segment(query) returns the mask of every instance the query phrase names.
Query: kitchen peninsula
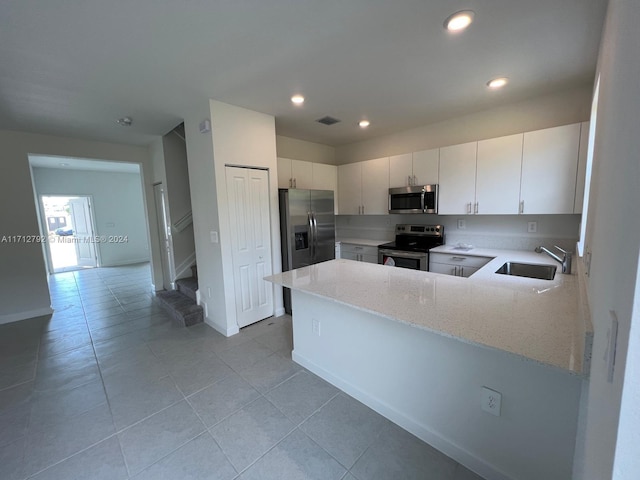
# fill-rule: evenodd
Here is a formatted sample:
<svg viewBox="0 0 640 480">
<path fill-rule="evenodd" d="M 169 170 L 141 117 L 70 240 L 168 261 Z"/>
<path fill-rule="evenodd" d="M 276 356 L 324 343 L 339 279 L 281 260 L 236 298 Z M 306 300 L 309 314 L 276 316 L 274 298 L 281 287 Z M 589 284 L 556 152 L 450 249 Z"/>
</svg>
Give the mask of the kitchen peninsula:
<svg viewBox="0 0 640 480">
<path fill-rule="evenodd" d="M 590 331 L 582 318 L 577 275 L 556 274 L 552 281 L 498 275 L 494 272 L 506 261 L 554 264 L 533 252 L 484 250 L 476 254 L 494 258 L 471 277 L 464 278 L 344 260 L 335 260 L 267 277 L 269 281 L 291 288 L 293 301 L 294 360 L 486 478 L 503 480 L 570 479 L 583 375 L 588 364 Z M 484 386 L 502 394 L 500 417 L 481 410 L 481 393 Z"/>
</svg>

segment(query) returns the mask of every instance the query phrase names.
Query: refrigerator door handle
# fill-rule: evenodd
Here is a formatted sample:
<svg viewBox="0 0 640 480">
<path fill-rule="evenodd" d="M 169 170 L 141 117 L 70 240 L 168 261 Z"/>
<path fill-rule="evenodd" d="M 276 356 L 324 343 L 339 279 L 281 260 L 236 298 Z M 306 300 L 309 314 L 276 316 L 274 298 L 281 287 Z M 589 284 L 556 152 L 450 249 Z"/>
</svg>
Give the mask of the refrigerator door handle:
<svg viewBox="0 0 640 480">
<path fill-rule="evenodd" d="M 315 258 L 315 235 L 312 216 L 312 212 L 309 211 L 308 214 L 309 237 L 309 245 L 311 257 L 311 263 L 313 263 Z"/>
<path fill-rule="evenodd" d="M 318 247 L 318 237 L 317 220 L 315 216 L 315 212 L 311 212 L 312 223 L 313 227 L 313 242 L 314 246 L 313 253 L 313 258 L 314 262 L 317 260 L 316 255 Z"/>
</svg>

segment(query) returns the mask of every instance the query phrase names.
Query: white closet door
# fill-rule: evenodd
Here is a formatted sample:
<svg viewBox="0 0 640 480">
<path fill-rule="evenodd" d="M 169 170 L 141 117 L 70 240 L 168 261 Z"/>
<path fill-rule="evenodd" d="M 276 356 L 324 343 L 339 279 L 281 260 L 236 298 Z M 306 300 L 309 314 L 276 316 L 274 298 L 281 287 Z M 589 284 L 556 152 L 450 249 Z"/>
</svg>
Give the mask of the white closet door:
<svg viewBox="0 0 640 480">
<path fill-rule="evenodd" d="M 227 192 L 232 244 L 232 254 L 237 322 L 240 328 L 273 315 L 273 294 L 272 285 L 262 279 L 272 273 L 268 173 L 264 170 L 230 167 L 226 167 Z"/>
</svg>

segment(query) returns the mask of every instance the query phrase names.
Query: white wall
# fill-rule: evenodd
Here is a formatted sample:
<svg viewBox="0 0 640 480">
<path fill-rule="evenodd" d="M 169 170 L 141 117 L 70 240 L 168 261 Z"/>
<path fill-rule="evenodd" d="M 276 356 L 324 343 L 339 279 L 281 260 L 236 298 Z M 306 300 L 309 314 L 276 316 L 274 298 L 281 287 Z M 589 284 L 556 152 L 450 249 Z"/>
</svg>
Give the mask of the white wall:
<svg viewBox="0 0 640 480">
<path fill-rule="evenodd" d="M 296 139 L 279 135 L 276 135 L 276 141 L 277 157 L 293 159 L 326 164 L 336 165 L 336 160 L 335 147 L 317 143 Z"/>
<path fill-rule="evenodd" d="M 207 314 L 206 321 L 225 335 L 233 335 L 239 331 L 236 319 L 234 282 L 231 252 L 230 224 L 228 215 L 225 165 L 265 168 L 269 170 L 272 257 L 273 273 L 281 272 L 276 153 L 274 117 L 211 100 L 194 108 L 185 115 L 185 128 L 195 236 L 199 281 Z M 281 288 L 274 287 L 275 313 L 283 312 Z M 211 132 L 203 134 L 199 133 L 199 123 L 206 119 L 211 119 Z M 219 243 L 213 244 L 210 240 L 210 231 L 219 232 Z"/>
<path fill-rule="evenodd" d="M 604 480 L 614 478 L 618 480 L 637 479 L 640 469 L 638 400 L 640 396 L 640 376 L 638 372 L 640 313 L 640 287 L 638 283 L 638 267 L 640 243 L 640 221 L 637 210 L 640 200 L 640 175 L 638 121 L 640 114 L 640 98 L 638 86 L 640 75 L 640 45 L 637 28 L 640 18 L 640 9 L 637 0 L 610 0 L 598 63 L 600 86 L 594 147 L 594 159 L 587 229 L 586 250 L 592 253 L 588 292 L 594 327 L 593 359 L 589 389 L 584 457 L 578 460 L 577 470 L 585 480 Z M 610 311 L 615 311 L 619 324 L 615 374 L 612 383 L 607 383 L 607 338 L 611 324 Z"/>
<path fill-rule="evenodd" d="M 39 230 L 28 158 L 28 154 L 53 155 L 92 159 L 132 162 L 140 164 L 145 188 L 145 202 L 149 212 L 147 229 L 154 240 L 157 236 L 151 177 L 151 164 L 149 150 L 145 147 L 132 146 L 21 132 L 0 131 L 0 144 L 2 148 L 0 167 L 0 235 L 39 235 Z M 37 244 L 16 243 L 12 244 L 0 244 L 0 324 L 50 312 L 50 302 L 44 257 L 41 246 Z M 159 267 L 153 269 L 154 281 L 160 284 L 162 280 L 158 250 L 152 251 L 153 265 Z"/>
<path fill-rule="evenodd" d="M 114 236 L 127 236 L 127 243 L 100 243 L 96 244 L 102 266 L 115 266 L 150 261 L 149 239 L 147 235 L 141 179 L 140 174 L 103 172 L 60 169 L 32 168 L 37 195 L 91 195 L 96 230 L 95 235 Z"/>
<path fill-rule="evenodd" d="M 584 121 L 589 119 L 592 85 L 586 85 L 581 88 L 558 92 L 554 94 L 533 98 L 528 100 L 453 118 L 449 120 L 359 142 L 336 147 L 336 165 L 445 146 L 463 143 Z"/>
</svg>

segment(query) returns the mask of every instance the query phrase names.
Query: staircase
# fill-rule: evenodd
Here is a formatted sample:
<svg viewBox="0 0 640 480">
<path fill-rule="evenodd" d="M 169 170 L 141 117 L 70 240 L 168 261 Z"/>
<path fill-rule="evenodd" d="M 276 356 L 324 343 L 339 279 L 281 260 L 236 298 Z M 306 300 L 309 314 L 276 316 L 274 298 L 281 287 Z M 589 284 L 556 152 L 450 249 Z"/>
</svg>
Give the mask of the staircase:
<svg viewBox="0 0 640 480">
<path fill-rule="evenodd" d="M 203 307 L 196 304 L 196 291 L 198 288 L 198 283 L 197 276 L 175 280 L 177 290 L 158 292 L 156 295 L 162 306 L 172 317 L 179 324 L 187 327 L 204 322 Z M 197 275 L 197 272 L 193 266 L 191 271 Z"/>
</svg>

